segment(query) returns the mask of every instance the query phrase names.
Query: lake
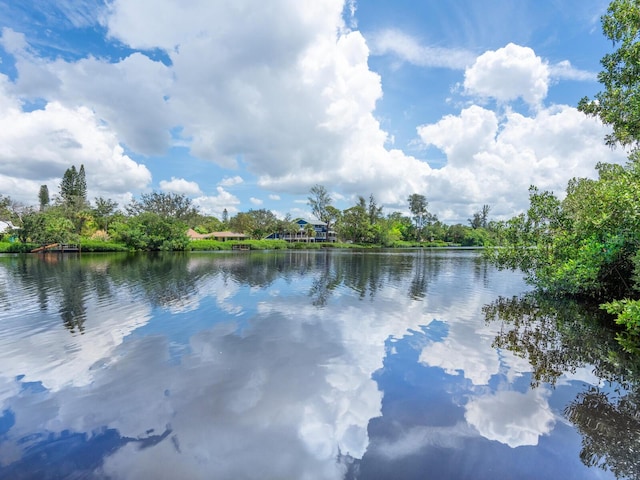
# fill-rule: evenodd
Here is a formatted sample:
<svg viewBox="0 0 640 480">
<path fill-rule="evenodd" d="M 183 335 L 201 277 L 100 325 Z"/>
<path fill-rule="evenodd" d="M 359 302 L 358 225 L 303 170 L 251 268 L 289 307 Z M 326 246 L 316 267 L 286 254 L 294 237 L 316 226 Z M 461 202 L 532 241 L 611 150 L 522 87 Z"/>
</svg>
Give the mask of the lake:
<svg viewBox="0 0 640 480">
<path fill-rule="evenodd" d="M 532 293 L 517 272 L 499 271 L 486 263 L 477 250 L 449 250 L 216 252 L 204 253 L 0 256 L 0 479 L 506 479 L 593 479 L 638 478 L 640 433 L 639 392 L 633 361 L 617 350 L 614 334 L 579 305 L 549 301 Z"/>
</svg>

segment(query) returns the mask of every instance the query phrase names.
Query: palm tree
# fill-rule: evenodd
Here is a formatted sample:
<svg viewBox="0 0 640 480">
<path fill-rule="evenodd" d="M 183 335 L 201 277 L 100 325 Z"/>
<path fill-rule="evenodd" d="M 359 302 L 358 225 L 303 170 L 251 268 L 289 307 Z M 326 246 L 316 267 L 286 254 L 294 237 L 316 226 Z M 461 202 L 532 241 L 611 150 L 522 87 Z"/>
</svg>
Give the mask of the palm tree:
<svg viewBox="0 0 640 480">
<path fill-rule="evenodd" d="M 311 223 L 307 223 L 304 227 L 304 231 L 307 238 L 307 243 L 309 242 L 311 238 L 315 237 L 315 230 L 312 224 Z"/>
</svg>

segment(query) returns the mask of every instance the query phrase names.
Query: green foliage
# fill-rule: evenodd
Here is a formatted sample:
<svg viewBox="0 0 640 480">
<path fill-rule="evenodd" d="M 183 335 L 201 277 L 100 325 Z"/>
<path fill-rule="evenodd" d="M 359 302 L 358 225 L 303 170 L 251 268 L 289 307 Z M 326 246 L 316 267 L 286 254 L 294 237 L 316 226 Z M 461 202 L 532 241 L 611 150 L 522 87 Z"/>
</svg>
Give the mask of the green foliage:
<svg viewBox="0 0 640 480">
<path fill-rule="evenodd" d="M 189 248 L 190 241 L 186 234 L 187 228 L 186 224 L 175 218 L 161 216 L 156 213 L 146 212 L 130 218 L 125 222 L 117 222 L 112 227 L 112 231 L 115 239 L 123 243 L 129 248 L 133 250 L 165 251 L 174 250 L 185 250 Z"/>
<path fill-rule="evenodd" d="M 142 194 L 139 200 L 134 200 L 124 208 L 130 216 L 134 216 L 147 213 L 151 213 L 163 218 L 173 218 L 193 227 L 199 216 L 198 210 L 192 204 L 191 200 L 183 194 L 153 192 L 146 194 Z"/>
<path fill-rule="evenodd" d="M 129 251 L 129 248 L 125 245 L 119 243 L 108 241 L 95 240 L 87 239 L 82 239 L 80 242 L 82 252 L 124 252 Z"/>
<path fill-rule="evenodd" d="M 48 206 L 49 206 L 50 201 L 50 197 L 49 192 L 47 185 L 41 185 L 38 196 L 40 208 L 41 212 L 42 211 Z"/>
<path fill-rule="evenodd" d="M 61 183 L 59 187 L 60 203 L 76 210 L 81 210 L 87 206 L 87 189 L 84 166 L 82 164 L 78 172 L 73 164 L 71 167 L 67 169 L 63 175 Z"/>
<path fill-rule="evenodd" d="M 599 82 L 603 84 L 604 90 L 596 95 L 594 100 L 590 100 L 586 97 L 579 102 L 578 108 L 587 114 L 599 117 L 602 122 L 613 127 L 613 132 L 605 137 L 606 144 L 613 146 L 617 144 L 637 146 L 640 137 L 640 4 L 637 0 L 613 0 L 608 7 L 607 14 L 602 17 L 602 28 L 604 34 L 618 49 L 600 59 L 603 69 L 598 75 Z"/>
<path fill-rule="evenodd" d="M 316 184 L 310 190 L 310 195 L 308 198 L 308 204 L 312 210 L 312 214 L 319 220 L 327 224 L 327 230 L 332 230 L 341 216 L 340 211 L 331 205 L 332 199 L 324 186 Z"/>
<path fill-rule="evenodd" d="M 634 325 L 627 315 L 632 313 L 631 304 L 624 308 L 614 301 L 626 298 L 636 301 L 640 292 L 640 263 L 638 253 L 640 249 L 640 154 L 635 152 L 626 166 L 605 164 L 598 165 L 598 180 L 574 179 L 569 182 L 565 199 L 561 201 L 548 192 L 540 192 L 533 186 L 530 192 L 530 208 L 526 213 L 513 218 L 501 226 L 499 236 L 503 245 L 489 252 L 491 258 L 501 268 L 518 268 L 524 271 L 529 281 L 538 287 L 553 294 L 586 297 L 602 302 L 609 302 L 608 311 L 619 316 L 620 323 L 629 329 L 628 334 L 620 337 L 627 347 L 632 349 L 632 343 L 640 344 L 640 337 L 634 333 Z"/>
<path fill-rule="evenodd" d="M 250 236 L 254 239 L 261 239 L 279 230 L 281 225 L 274 213 L 266 209 L 259 209 L 257 210 L 251 209 L 247 212 L 240 212 L 229 220 L 229 226 L 233 231 L 246 234 Z"/>
<path fill-rule="evenodd" d="M 11 242 L 0 242 L 0 253 L 29 253 L 40 245 L 33 243 Z"/>
<path fill-rule="evenodd" d="M 616 323 L 625 327 L 625 331 L 618 334 L 617 339 L 626 350 L 640 355 L 640 300 L 622 299 L 603 304 L 602 307 L 609 313 L 616 316 Z"/>
<path fill-rule="evenodd" d="M 118 207 L 118 203 L 109 199 L 106 199 L 102 197 L 98 197 L 94 199 L 95 206 L 92 211 L 94 219 L 99 229 L 107 231 L 109 224 L 113 217 Z"/>
<path fill-rule="evenodd" d="M 364 197 L 360 196 L 358 204 L 343 211 L 340 221 L 336 228 L 340 237 L 355 243 L 367 243 L 371 241 L 369 215 L 367 205 Z"/>
<path fill-rule="evenodd" d="M 195 251 L 208 251 L 227 250 L 231 250 L 231 242 L 225 242 L 213 240 L 205 239 L 200 239 L 196 240 L 191 240 L 189 244 L 189 249 Z"/>
</svg>

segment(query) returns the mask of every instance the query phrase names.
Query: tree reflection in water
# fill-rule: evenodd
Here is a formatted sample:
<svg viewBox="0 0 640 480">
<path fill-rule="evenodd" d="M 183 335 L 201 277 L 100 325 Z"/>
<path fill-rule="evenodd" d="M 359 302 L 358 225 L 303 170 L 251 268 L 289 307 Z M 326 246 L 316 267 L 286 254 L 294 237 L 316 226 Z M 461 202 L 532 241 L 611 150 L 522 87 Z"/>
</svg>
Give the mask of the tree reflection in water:
<svg viewBox="0 0 640 480">
<path fill-rule="evenodd" d="M 637 388 L 625 395 L 613 397 L 595 387 L 591 387 L 587 391 L 580 393 L 574 401 L 566 407 L 565 414 L 576 426 L 582 435 L 582 447 L 580 457 L 584 464 L 591 467 L 596 466 L 606 469 L 610 469 L 618 478 L 640 478 L 640 456 L 638 451 L 640 447 L 640 396 Z"/>
<path fill-rule="evenodd" d="M 599 379 L 602 385 L 618 385 L 613 393 L 592 385 L 579 394 L 565 409 L 564 414 L 576 427 L 582 435 L 582 446 L 580 457 L 585 465 L 609 470 L 618 478 L 640 479 L 640 360 L 622 351 L 615 338 L 615 332 L 606 326 L 601 314 L 595 307 L 585 306 L 574 301 L 553 299 L 539 293 L 531 293 L 520 297 L 501 298 L 483 308 L 487 322 L 502 322 L 501 329 L 494 341 L 494 347 L 507 349 L 516 355 L 528 360 L 532 367 L 531 387 L 535 387 L 544 382 L 554 386 L 561 375 L 567 372 L 575 372 L 577 368 L 592 366 L 594 375 Z"/>
</svg>

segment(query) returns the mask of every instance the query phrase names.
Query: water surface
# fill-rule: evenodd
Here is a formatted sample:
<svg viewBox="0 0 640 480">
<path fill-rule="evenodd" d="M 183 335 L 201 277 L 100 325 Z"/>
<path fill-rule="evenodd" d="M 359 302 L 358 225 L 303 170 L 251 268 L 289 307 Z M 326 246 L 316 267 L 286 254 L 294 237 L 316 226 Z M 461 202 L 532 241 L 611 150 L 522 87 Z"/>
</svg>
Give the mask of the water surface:
<svg viewBox="0 0 640 480">
<path fill-rule="evenodd" d="M 580 322 L 582 311 L 550 305 L 530 294 L 518 273 L 496 271 L 471 250 L 365 252 L 315 251 L 141 255 L 0 256 L 0 478 L 356 479 L 588 479 L 637 478 L 637 389 L 621 358 L 612 358 L 613 336 L 596 323 Z"/>
</svg>

